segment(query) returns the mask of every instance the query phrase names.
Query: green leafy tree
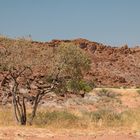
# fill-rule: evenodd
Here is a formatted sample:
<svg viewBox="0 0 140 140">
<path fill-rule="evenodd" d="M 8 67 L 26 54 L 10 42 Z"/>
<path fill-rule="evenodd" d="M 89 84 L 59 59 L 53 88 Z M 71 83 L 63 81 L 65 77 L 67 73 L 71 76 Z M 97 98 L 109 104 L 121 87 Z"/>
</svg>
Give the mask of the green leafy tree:
<svg viewBox="0 0 140 140">
<path fill-rule="evenodd" d="M 90 68 L 90 60 L 88 56 L 84 51 L 74 44 L 70 43 L 64 43 L 59 46 L 59 47 L 55 49 L 52 59 L 51 64 L 49 68 L 49 74 L 52 78 L 55 77 L 59 82 L 61 88 L 58 89 L 59 92 L 64 92 L 70 90 L 71 90 L 75 93 L 78 93 L 80 89 L 81 91 L 82 89 L 83 88 L 79 88 L 81 81 L 84 77 L 84 73 L 86 73 Z"/>
</svg>

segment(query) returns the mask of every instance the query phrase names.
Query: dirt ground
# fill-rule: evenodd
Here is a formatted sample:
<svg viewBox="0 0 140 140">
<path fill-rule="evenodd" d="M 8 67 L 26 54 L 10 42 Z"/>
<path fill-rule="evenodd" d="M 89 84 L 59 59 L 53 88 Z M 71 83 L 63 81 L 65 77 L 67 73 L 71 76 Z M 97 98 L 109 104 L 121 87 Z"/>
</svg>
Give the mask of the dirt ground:
<svg viewBox="0 0 140 140">
<path fill-rule="evenodd" d="M 95 132 L 72 130 L 58 130 L 60 131 L 53 130 L 49 130 L 45 128 L 40 128 L 20 127 L 16 126 L 14 127 L 1 127 L 0 130 L 0 140 L 140 140 L 140 133 L 136 132 L 130 133 L 129 131 L 125 132 L 119 131 L 117 132 L 112 130 L 108 130 Z"/>
</svg>

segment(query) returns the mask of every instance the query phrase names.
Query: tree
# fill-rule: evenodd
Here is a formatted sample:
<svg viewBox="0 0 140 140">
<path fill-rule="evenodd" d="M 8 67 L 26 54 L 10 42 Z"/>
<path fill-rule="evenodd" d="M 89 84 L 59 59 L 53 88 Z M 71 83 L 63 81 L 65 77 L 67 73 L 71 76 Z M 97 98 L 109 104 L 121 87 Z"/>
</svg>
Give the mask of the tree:
<svg viewBox="0 0 140 140">
<path fill-rule="evenodd" d="M 28 82 L 28 80 L 27 76 L 31 75 L 30 74 L 30 73 L 29 74 L 25 74 L 25 73 L 28 69 L 30 71 L 28 72 L 32 72 L 30 68 L 26 67 L 23 69 L 19 70 L 15 68 L 11 69 L 5 77 L 2 82 L 1 85 L 2 86 L 5 88 L 7 86 L 9 89 L 9 93 L 11 93 L 12 97 L 12 101 L 13 105 L 14 113 L 16 120 L 16 121 L 22 125 L 26 125 L 27 118 L 26 109 L 25 99 L 27 95 L 25 94 L 28 94 L 28 90 L 27 92 L 25 88 L 24 87 L 24 92 L 20 92 L 21 88 L 18 87 L 20 87 L 27 86 Z M 20 79 L 23 78 L 22 80 Z"/>
<path fill-rule="evenodd" d="M 57 80 L 59 80 L 59 85 L 61 88 L 58 89 L 59 92 L 64 92 L 68 90 L 71 90 L 76 93 L 83 88 L 79 88 L 79 85 L 81 81 L 84 77 L 84 73 L 86 73 L 90 68 L 90 64 L 91 62 L 88 56 L 84 51 L 74 44 L 72 43 L 63 43 L 57 48 L 56 48 L 52 57 L 51 64 L 49 67 L 49 73 L 50 77 L 57 77 Z"/>
<path fill-rule="evenodd" d="M 27 102 L 30 97 L 33 96 L 32 105 L 32 111 L 31 116 L 29 122 L 31 125 L 33 120 L 36 115 L 38 105 L 44 96 L 51 92 L 60 93 L 65 93 L 71 90 L 75 93 L 79 93 L 78 92 L 83 89 L 79 86 L 84 77 L 84 73 L 88 71 L 90 68 L 90 60 L 84 51 L 82 50 L 78 47 L 73 44 L 69 43 L 65 43 L 60 45 L 60 46 L 55 48 L 51 48 L 51 51 L 45 52 L 49 54 L 45 55 L 41 56 L 47 58 L 46 63 L 47 72 L 43 73 L 43 77 L 40 73 L 38 75 L 34 75 L 33 72 L 33 66 L 32 61 L 28 61 L 28 63 L 24 63 L 27 61 L 24 61 L 26 55 L 26 51 L 22 51 L 22 50 L 17 51 L 17 55 L 12 55 L 13 60 L 16 60 L 16 64 L 15 62 L 10 63 L 10 67 L 8 67 L 8 71 L 3 80 L 1 84 L 1 85 L 4 89 L 5 87 L 9 89 L 10 90 L 5 92 L 9 92 L 12 96 L 12 100 L 15 117 L 17 122 L 22 125 L 26 125 L 27 121 L 27 112 L 26 114 L 27 106 Z M 35 91 L 34 95 L 30 95 L 32 90 L 34 86 Z M 38 63 L 34 63 L 39 66 L 41 62 L 38 61 Z M 24 50 L 22 46 L 19 48 Z M 15 53 L 13 50 L 13 54 Z M 44 58 L 43 59 L 40 60 L 44 60 Z M 7 63 L 7 58 L 6 61 Z"/>
</svg>

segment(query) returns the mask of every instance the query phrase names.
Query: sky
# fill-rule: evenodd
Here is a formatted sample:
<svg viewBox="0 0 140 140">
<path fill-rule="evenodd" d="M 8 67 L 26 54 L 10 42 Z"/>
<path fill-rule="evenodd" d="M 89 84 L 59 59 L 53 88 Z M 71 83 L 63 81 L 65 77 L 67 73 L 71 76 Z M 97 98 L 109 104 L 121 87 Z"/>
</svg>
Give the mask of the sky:
<svg viewBox="0 0 140 140">
<path fill-rule="evenodd" d="M 33 40 L 42 41 L 49 41 L 53 39 L 69 39 L 84 38 L 89 40 L 98 42 L 106 44 L 106 45 L 119 46 L 127 44 L 131 47 L 133 46 L 140 45 L 140 0 L 0 0 L 0 34 L 3 35 L 14 38 L 19 37 L 26 37 L 31 35 Z"/>
</svg>

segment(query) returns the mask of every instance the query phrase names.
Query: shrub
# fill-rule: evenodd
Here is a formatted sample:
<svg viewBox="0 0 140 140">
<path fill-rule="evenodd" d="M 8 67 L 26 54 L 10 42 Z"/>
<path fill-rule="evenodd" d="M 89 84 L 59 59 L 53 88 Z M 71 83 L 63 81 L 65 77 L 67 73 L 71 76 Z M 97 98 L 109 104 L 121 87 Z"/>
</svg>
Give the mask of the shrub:
<svg viewBox="0 0 140 140">
<path fill-rule="evenodd" d="M 97 91 L 97 95 L 103 97 L 104 97 L 114 98 L 118 95 L 106 89 L 101 89 L 98 93 Z"/>
<path fill-rule="evenodd" d="M 90 83 L 86 81 L 81 80 L 79 81 L 70 80 L 67 84 L 68 91 L 69 90 L 80 91 L 89 92 L 93 89 L 93 85 Z"/>
<path fill-rule="evenodd" d="M 55 111 L 51 112 L 47 111 L 48 112 L 39 112 L 36 117 L 34 121 L 34 124 L 42 127 L 45 126 L 54 126 L 60 128 L 70 128 L 74 126 L 76 126 L 76 122 L 78 121 L 78 117 L 75 115 L 69 112 L 65 111 Z"/>
</svg>

